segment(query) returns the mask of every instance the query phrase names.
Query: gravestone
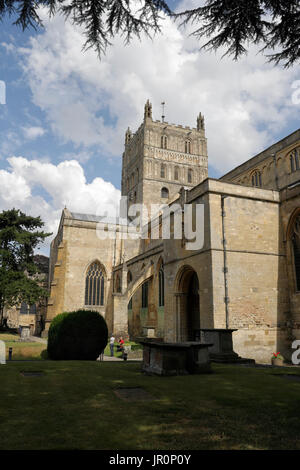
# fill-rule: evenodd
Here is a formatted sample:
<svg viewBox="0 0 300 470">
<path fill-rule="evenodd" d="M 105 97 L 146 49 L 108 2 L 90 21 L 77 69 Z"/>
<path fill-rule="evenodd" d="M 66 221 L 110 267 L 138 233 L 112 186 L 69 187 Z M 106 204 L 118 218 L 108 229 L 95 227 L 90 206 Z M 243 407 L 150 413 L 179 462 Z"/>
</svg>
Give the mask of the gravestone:
<svg viewBox="0 0 300 470">
<path fill-rule="evenodd" d="M 21 326 L 21 336 L 20 340 L 23 341 L 29 341 L 30 339 L 30 326 L 26 325 L 22 325 L 24 326 Z"/>
<path fill-rule="evenodd" d="M 6 347 L 4 341 L 0 341 L 0 364 L 6 364 Z"/>
</svg>

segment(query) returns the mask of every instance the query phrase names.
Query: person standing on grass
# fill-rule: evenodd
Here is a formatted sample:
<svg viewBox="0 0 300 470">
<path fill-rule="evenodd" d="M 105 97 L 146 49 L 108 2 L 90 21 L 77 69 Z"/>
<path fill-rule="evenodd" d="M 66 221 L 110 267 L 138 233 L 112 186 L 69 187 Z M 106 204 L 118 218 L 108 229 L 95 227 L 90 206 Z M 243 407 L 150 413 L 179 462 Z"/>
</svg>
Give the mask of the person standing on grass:
<svg viewBox="0 0 300 470">
<path fill-rule="evenodd" d="M 110 347 L 111 357 L 115 356 L 114 355 L 114 347 L 115 337 L 114 337 L 112 332 L 110 339 Z"/>
</svg>

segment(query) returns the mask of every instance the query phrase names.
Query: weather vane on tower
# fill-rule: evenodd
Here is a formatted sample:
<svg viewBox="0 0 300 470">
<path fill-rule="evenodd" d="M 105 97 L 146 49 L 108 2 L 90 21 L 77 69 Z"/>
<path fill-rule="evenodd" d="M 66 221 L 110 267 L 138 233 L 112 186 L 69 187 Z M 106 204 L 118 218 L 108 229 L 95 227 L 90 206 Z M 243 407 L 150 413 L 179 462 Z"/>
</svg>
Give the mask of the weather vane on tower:
<svg viewBox="0 0 300 470">
<path fill-rule="evenodd" d="M 164 112 L 165 102 L 164 101 L 161 103 L 162 107 L 162 122 L 164 122 L 165 117 Z"/>
</svg>

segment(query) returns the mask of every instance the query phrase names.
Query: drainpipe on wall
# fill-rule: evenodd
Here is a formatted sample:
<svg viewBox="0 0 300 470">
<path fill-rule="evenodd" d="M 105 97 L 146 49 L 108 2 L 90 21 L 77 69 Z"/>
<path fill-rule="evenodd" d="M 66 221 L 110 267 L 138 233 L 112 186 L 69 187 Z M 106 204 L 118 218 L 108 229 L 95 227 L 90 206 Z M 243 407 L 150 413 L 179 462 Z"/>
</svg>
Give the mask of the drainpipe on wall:
<svg viewBox="0 0 300 470">
<path fill-rule="evenodd" d="M 113 266 L 117 265 L 116 264 L 116 240 L 117 236 L 116 234 L 117 230 L 115 230 L 114 242 L 113 257 Z"/>
<path fill-rule="evenodd" d="M 226 215 L 225 208 L 225 200 L 228 196 L 221 195 L 221 204 L 222 226 L 222 232 L 223 254 L 223 264 L 224 282 L 224 286 L 225 298 L 224 296 L 225 309 L 226 329 L 230 328 L 229 327 L 229 307 L 228 284 L 228 278 L 227 273 L 228 275 L 227 256 L 227 243 L 225 229 L 225 219 Z"/>
</svg>

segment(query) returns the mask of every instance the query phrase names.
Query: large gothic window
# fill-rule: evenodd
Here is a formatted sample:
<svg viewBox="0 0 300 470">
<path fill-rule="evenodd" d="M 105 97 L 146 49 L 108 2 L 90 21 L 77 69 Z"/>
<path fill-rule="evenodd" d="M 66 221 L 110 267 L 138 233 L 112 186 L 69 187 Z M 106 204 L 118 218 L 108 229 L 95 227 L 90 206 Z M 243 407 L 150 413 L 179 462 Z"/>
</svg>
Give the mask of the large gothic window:
<svg viewBox="0 0 300 470">
<path fill-rule="evenodd" d="M 93 262 L 87 270 L 85 288 L 85 306 L 100 306 L 104 305 L 104 273 L 102 268 L 99 262 Z"/>
<path fill-rule="evenodd" d="M 162 264 L 159 271 L 159 307 L 164 306 L 164 269 L 163 264 Z"/>
<path fill-rule="evenodd" d="M 296 290 L 300 292 L 300 214 L 296 219 L 295 221 L 291 239 L 292 241 L 293 250 L 294 262 L 295 271 L 296 285 Z"/>
</svg>

